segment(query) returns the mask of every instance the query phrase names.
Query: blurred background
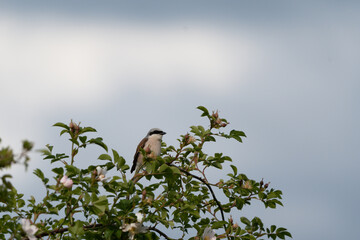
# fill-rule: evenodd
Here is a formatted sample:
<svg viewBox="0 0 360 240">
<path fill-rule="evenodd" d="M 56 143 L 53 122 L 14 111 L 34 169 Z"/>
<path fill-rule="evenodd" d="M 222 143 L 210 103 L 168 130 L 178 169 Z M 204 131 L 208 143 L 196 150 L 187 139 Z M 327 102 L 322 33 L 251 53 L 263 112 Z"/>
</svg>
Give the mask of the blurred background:
<svg viewBox="0 0 360 240">
<path fill-rule="evenodd" d="M 136 146 L 151 127 L 159 127 L 168 133 L 164 138 L 165 143 L 177 146 L 177 137 L 190 131 L 189 126 L 209 123 L 200 117 L 201 112 L 195 108 L 201 104 L 211 110 L 219 110 L 220 116 L 230 121 L 229 129 L 243 130 L 248 136 L 242 144 L 232 141 L 220 141 L 208 149 L 213 152 L 222 152 L 232 157 L 237 168 L 251 179 L 270 181 L 272 187 L 283 190 L 284 206 L 277 209 L 266 209 L 258 203 L 235 214 L 234 221 L 240 222 L 239 216 L 261 217 L 266 225 L 276 224 L 287 228 L 296 240 L 327 239 L 358 239 L 360 194 L 358 190 L 360 115 L 360 67 L 360 3 L 356 1 L 232 1 L 102 1 L 89 0 L 85 1 L 0 1 L 0 101 L 1 105 L 0 132 L 3 144 L 21 150 L 21 139 L 34 140 L 36 150 L 47 144 L 55 145 L 54 151 L 70 153 L 70 145 L 65 136 L 59 137 L 59 129 L 50 126 L 57 122 L 81 121 L 81 126 L 92 126 L 99 131 L 91 136 L 102 136 L 109 147 L 117 150 L 131 164 Z M 44 191 L 42 184 L 32 173 L 34 168 L 40 168 L 50 175 L 50 165 L 37 153 L 33 153 L 29 169 L 24 175 L 24 166 L 12 167 L 13 182 L 26 197 L 33 195 L 40 200 Z M 91 147 L 86 154 L 80 154 L 77 164 L 98 164 L 97 154 L 102 152 L 99 148 Z"/>
</svg>

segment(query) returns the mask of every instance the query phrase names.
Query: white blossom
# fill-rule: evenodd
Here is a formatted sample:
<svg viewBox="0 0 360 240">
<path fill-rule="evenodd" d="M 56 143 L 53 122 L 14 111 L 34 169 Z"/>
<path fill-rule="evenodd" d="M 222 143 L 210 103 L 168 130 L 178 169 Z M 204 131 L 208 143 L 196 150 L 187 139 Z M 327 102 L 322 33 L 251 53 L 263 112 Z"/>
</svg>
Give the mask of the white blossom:
<svg viewBox="0 0 360 240">
<path fill-rule="evenodd" d="M 35 234 L 38 230 L 38 228 L 34 225 L 32 225 L 29 219 L 21 219 L 22 228 L 26 234 L 29 239 L 32 240 L 36 240 Z"/>
<path fill-rule="evenodd" d="M 137 223 L 125 224 L 122 227 L 123 232 L 129 232 L 129 239 L 132 240 L 133 240 L 136 234 L 141 233 L 146 233 L 148 230 L 149 229 L 141 224 L 143 223 L 138 222 Z"/>
<path fill-rule="evenodd" d="M 209 227 L 208 227 L 206 228 L 205 228 L 202 238 L 204 240 L 216 240 L 215 232 Z"/>
<path fill-rule="evenodd" d="M 148 230 L 148 228 L 142 225 L 143 220 L 144 216 L 143 213 L 139 212 L 135 214 L 137 218 L 137 223 L 125 224 L 124 225 L 122 228 L 123 231 L 125 232 L 129 232 L 129 239 L 133 240 L 135 235 L 139 233 L 146 233 Z"/>
<path fill-rule="evenodd" d="M 137 221 L 140 223 L 144 222 L 143 221 L 143 219 L 144 215 L 140 212 L 139 212 L 135 214 L 137 218 Z"/>
<path fill-rule="evenodd" d="M 107 172 L 107 168 L 106 167 L 102 168 L 99 166 L 98 165 L 96 169 L 97 171 L 97 175 L 99 180 L 102 181 L 102 182 L 107 180 L 107 178 L 105 176 Z"/>
</svg>

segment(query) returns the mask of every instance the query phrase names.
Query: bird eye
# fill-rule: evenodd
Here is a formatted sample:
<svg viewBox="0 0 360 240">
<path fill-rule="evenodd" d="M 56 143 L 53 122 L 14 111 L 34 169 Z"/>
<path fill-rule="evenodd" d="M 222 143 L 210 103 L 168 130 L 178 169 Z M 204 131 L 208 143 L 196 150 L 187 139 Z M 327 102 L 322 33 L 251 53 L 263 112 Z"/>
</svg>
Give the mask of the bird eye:
<svg viewBox="0 0 360 240">
<path fill-rule="evenodd" d="M 155 130 L 151 132 L 150 135 L 157 134 L 163 135 L 166 133 L 160 130 Z"/>
</svg>

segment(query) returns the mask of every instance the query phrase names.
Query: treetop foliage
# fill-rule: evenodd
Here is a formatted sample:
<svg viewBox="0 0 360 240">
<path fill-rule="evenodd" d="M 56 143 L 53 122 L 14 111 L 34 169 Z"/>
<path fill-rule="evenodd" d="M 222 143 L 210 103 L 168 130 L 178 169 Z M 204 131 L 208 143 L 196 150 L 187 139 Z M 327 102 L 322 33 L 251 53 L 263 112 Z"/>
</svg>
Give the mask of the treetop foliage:
<svg viewBox="0 0 360 240">
<path fill-rule="evenodd" d="M 220 138 L 236 140 L 241 143 L 246 136 L 243 131 L 235 130 L 226 131 L 229 123 L 225 118 L 220 118 L 218 111 L 210 113 L 204 106 L 198 106 L 202 117 L 209 119 L 209 126 L 190 126 L 190 132 L 180 136 L 178 146 L 170 146 L 163 142 L 161 156 L 154 158 L 142 149 L 144 160 L 143 169 L 129 179 L 129 163 L 114 149 L 109 148 L 100 137 L 90 137 L 97 131 L 91 127 L 83 127 L 72 121 L 68 124 L 58 122 L 53 125 L 60 129 L 60 134 L 68 137 L 71 145 L 70 154 L 53 152 L 54 147 L 50 145 L 41 150 L 44 159 L 53 165 L 52 172 L 46 174 L 40 169 L 35 169 L 34 174 L 41 180 L 46 193 L 44 197 L 35 194 L 25 201 L 22 196 L 8 180 L 11 176 L 6 174 L 2 176 L 2 183 L 0 187 L 0 238 L 17 239 L 190 239 L 239 239 L 246 240 L 271 238 L 272 239 L 291 237 L 290 233 L 284 228 L 273 225 L 266 227 L 258 216 L 251 219 L 242 216 L 239 220 L 232 219 L 232 214 L 241 210 L 255 201 L 261 201 L 266 208 L 275 208 L 282 203 L 282 191 L 270 187 L 270 183 L 249 178 L 243 173 L 239 172 L 237 166 L 231 164 L 232 158 L 223 153 L 207 154 L 204 150 L 205 145 Z M 28 153 L 32 148 L 32 143 L 24 140 L 22 152 L 17 157 L 9 147 L 1 147 L 0 152 L 0 171 L 16 163 L 28 164 Z M 97 145 L 105 151 L 97 157 L 98 164 L 80 168 L 76 162 L 80 161 L 78 153 L 85 150 L 88 145 Z M 210 168 L 223 169 L 223 165 L 230 165 L 232 172 L 222 174 L 223 179 L 207 175 Z"/>
</svg>

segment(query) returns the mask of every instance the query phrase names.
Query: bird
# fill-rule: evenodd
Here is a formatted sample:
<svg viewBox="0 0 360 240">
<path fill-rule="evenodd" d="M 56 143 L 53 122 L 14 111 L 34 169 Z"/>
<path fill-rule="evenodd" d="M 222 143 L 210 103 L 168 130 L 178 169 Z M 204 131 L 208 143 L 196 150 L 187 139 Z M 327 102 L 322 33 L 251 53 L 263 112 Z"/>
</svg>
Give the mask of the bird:
<svg viewBox="0 0 360 240">
<path fill-rule="evenodd" d="M 143 156 L 140 151 L 141 148 L 145 150 L 145 152 L 149 154 L 150 157 L 155 158 L 160 155 L 161 151 L 161 145 L 162 137 L 167 133 L 158 128 L 154 128 L 150 129 L 146 136 L 141 140 L 137 147 L 134 157 L 133 164 L 131 170 L 131 174 L 135 169 L 137 173 L 143 164 Z"/>
</svg>

